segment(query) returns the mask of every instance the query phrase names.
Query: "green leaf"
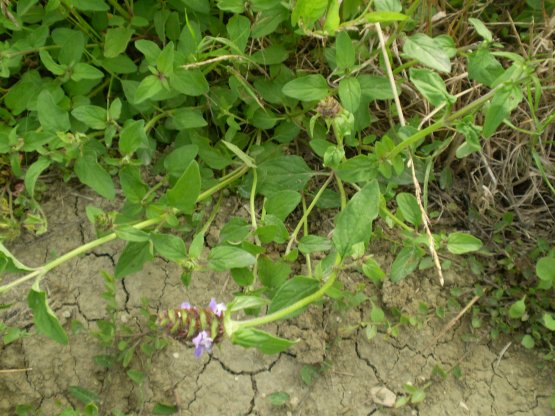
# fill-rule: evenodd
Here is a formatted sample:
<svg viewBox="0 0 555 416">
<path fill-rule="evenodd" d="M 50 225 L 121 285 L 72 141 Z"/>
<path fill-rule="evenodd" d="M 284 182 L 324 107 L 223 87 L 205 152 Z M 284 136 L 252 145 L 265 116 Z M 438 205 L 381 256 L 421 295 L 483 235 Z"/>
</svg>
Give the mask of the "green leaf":
<svg viewBox="0 0 555 416">
<path fill-rule="evenodd" d="M 25 265 L 18 260 L 0 241 L 0 274 L 4 272 L 15 273 L 25 271 L 32 271 L 36 269 Z"/>
<path fill-rule="evenodd" d="M 451 63 L 448 54 L 444 51 L 440 45 L 427 35 L 422 33 L 418 33 L 406 38 L 403 48 L 404 53 L 409 57 L 417 60 L 424 65 L 441 72 L 449 73 L 451 70 Z"/>
<path fill-rule="evenodd" d="M 322 252 L 329 251 L 332 247 L 331 241 L 327 238 L 319 236 L 313 235 L 306 235 L 301 238 L 298 246 L 299 250 L 304 254 L 310 254 L 316 252 Z"/>
<path fill-rule="evenodd" d="M 282 406 L 289 402 L 290 400 L 290 395 L 286 392 L 281 391 L 279 392 L 275 392 L 268 395 L 268 399 L 273 406 Z"/>
<path fill-rule="evenodd" d="M 355 63 L 355 50 L 352 41 L 347 31 L 342 31 L 337 35 L 336 40 L 336 64 L 338 68 L 343 70 L 348 69 L 352 69 Z"/>
<path fill-rule="evenodd" d="M 104 44 L 104 56 L 108 58 L 113 58 L 119 55 L 124 52 L 127 48 L 129 42 L 134 32 L 134 29 L 130 27 L 118 27 L 114 28 L 109 28 L 106 33 Z"/>
<path fill-rule="evenodd" d="M 456 158 L 463 158 L 473 153 L 481 150 L 480 136 L 481 134 L 481 127 L 476 126 L 473 122 L 473 116 L 469 116 L 465 118 L 456 122 L 456 130 L 465 137 L 465 142 L 458 147 L 456 151 Z"/>
<path fill-rule="evenodd" d="M 338 93 L 342 104 L 345 109 L 350 112 L 354 114 L 358 109 L 360 105 L 361 99 L 361 89 L 359 81 L 355 78 L 350 77 L 344 78 L 339 82 Z"/>
<path fill-rule="evenodd" d="M 214 270 L 220 272 L 235 268 L 241 268 L 251 266 L 256 263 L 256 258 L 249 252 L 240 248 L 231 246 L 217 246 L 211 250 L 208 256 L 208 266 Z"/>
<path fill-rule="evenodd" d="M 421 251 L 414 247 L 404 247 L 398 254 L 395 259 L 391 266 L 390 275 L 390 279 L 394 284 L 399 282 L 415 270 L 417 267 L 421 257 Z"/>
<path fill-rule="evenodd" d="M 153 409 L 153 414 L 158 415 L 170 415 L 174 414 L 178 412 L 178 407 L 175 405 L 168 405 L 160 403 L 156 403 L 156 404 Z"/>
<path fill-rule="evenodd" d="M 366 22 L 371 23 L 388 23 L 407 20 L 409 17 L 406 15 L 398 12 L 384 11 L 378 11 L 366 13 L 363 17 Z"/>
<path fill-rule="evenodd" d="M 168 76 L 173 73 L 174 63 L 174 46 L 173 42 L 169 42 L 164 48 L 157 58 L 156 63 L 157 68 L 163 75 Z"/>
<path fill-rule="evenodd" d="M 170 86 L 181 93 L 191 96 L 199 96 L 208 93 L 209 89 L 209 85 L 202 71 L 196 69 L 188 70 L 178 69 L 170 77 Z"/>
<path fill-rule="evenodd" d="M 97 394 L 86 389 L 78 386 L 69 386 L 68 391 L 72 396 L 83 404 L 86 405 L 90 403 L 100 403 L 100 398 Z"/>
<path fill-rule="evenodd" d="M 301 368 L 300 372 L 300 376 L 305 385 L 309 386 L 312 385 L 313 381 L 320 375 L 320 373 L 317 367 L 313 365 L 305 365 Z"/>
<path fill-rule="evenodd" d="M 234 298 L 233 302 L 229 306 L 229 310 L 232 312 L 237 312 L 241 310 L 255 308 L 259 308 L 269 304 L 270 300 L 257 296 L 249 296 L 239 295 Z"/>
<path fill-rule="evenodd" d="M 527 349 L 531 349 L 534 348 L 535 344 L 535 342 L 531 335 L 524 335 L 521 341 L 521 345 L 525 348 Z"/>
<path fill-rule="evenodd" d="M 232 335 L 231 338 L 232 343 L 247 348 L 256 348 L 265 354 L 276 354 L 286 350 L 297 342 L 278 337 L 257 329 L 249 328 L 236 330 Z"/>
<path fill-rule="evenodd" d="M 295 191 L 286 189 L 272 194 L 266 199 L 264 206 L 267 214 L 273 215 L 283 221 L 291 214 L 301 201 L 301 197 L 300 193 Z"/>
<path fill-rule="evenodd" d="M 136 89 L 134 97 L 135 103 L 138 104 L 151 98 L 163 90 L 163 85 L 161 80 L 156 76 L 152 75 L 148 75 L 140 82 Z"/>
<path fill-rule="evenodd" d="M 436 73 L 427 69 L 421 69 L 411 68 L 409 72 L 411 81 L 417 88 L 422 95 L 434 106 L 438 106 L 446 102 L 451 104 L 455 102 L 456 98 L 447 92 L 443 79 Z"/>
<path fill-rule="evenodd" d="M 152 239 L 156 252 L 166 259 L 175 262 L 179 262 L 183 261 L 187 259 L 187 250 L 184 241 L 180 238 L 172 234 L 152 233 L 150 237 Z"/>
<path fill-rule="evenodd" d="M 251 230 L 251 226 L 245 219 L 236 217 L 232 217 L 225 223 L 220 232 L 220 242 L 228 242 L 233 244 L 237 244 L 243 241 L 249 234 Z"/>
<path fill-rule="evenodd" d="M 178 130 L 187 129 L 200 128 L 208 125 L 207 121 L 204 118 L 202 114 L 201 110 L 194 108 L 180 108 L 175 111 L 172 116 L 172 120 Z"/>
<path fill-rule="evenodd" d="M 382 11 L 401 12 L 402 10 L 402 6 L 400 0 L 375 0 L 373 4 L 376 10 L 378 11 Z"/>
<path fill-rule="evenodd" d="M 384 312 L 380 307 L 373 305 L 371 311 L 370 318 L 373 323 L 379 324 L 384 322 L 385 320 L 385 316 Z"/>
<path fill-rule="evenodd" d="M 480 239 L 472 235 L 466 233 L 460 232 L 455 232 L 448 235 L 447 247 L 448 251 L 454 254 L 462 254 L 471 252 L 479 250 L 483 244 Z"/>
<path fill-rule="evenodd" d="M 256 230 L 256 235 L 258 235 L 260 239 L 263 244 L 269 244 L 270 242 L 274 242 L 278 244 L 281 244 L 287 241 L 289 235 L 287 229 L 284 224 L 283 221 L 276 217 L 269 214 L 265 216 L 264 221 L 260 224 Z"/>
<path fill-rule="evenodd" d="M 140 170 L 138 166 L 125 165 L 119 172 L 120 184 L 124 194 L 128 201 L 139 205 L 148 191 L 148 187 L 142 180 Z"/>
<path fill-rule="evenodd" d="M 509 85 L 499 90 L 494 96 L 486 112 L 482 133 L 485 138 L 490 137 L 497 129 L 504 119 L 508 117 L 511 113 L 519 104 L 523 98 L 522 90 L 520 86 L 516 85 Z"/>
<path fill-rule="evenodd" d="M 303 158 L 295 155 L 290 155 L 271 158 L 263 162 L 258 165 L 259 179 L 258 192 L 265 196 L 269 196 L 279 191 L 286 189 L 293 191 L 301 191 L 313 174 Z"/>
<path fill-rule="evenodd" d="M 228 20 L 226 27 L 228 34 L 229 39 L 240 51 L 244 51 L 248 41 L 250 34 L 251 22 L 248 17 L 239 15 L 235 15 Z"/>
<path fill-rule="evenodd" d="M 232 143 L 225 140 L 219 140 L 232 152 L 242 161 L 250 168 L 256 168 L 255 163 L 254 165 L 254 160 L 240 149 L 239 147 Z"/>
<path fill-rule="evenodd" d="M 55 62 L 49 52 L 43 49 L 39 51 L 39 56 L 42 63 L 48 71 L 55 75 L 61 75 L 65 74 L 67 67 L 66 65 L 62 65 Z"/>
<path fill-rule="evenodd" d="M 34 199 L 34 190 L 36 182 L 41 173 L 49 167 L 51 163 L 51 160 L 41 155 L 27 170 L 24 181 L 25 185 L 25 188 L 30 196 Z"/>
<path fill-rule="evenodd" d="M 106 199 L 113 200 L 115 197 L 115 188 L 111 177 L 102 166 L 98 163 L 96 154 L 92 152 L 88 152 L 78 158 L 75 164 L 74 169 L 77 176 L 80 181 L 91 188 Z"/>
<path fill-rule="evenodd" d="M 155 65 L 158 57 L 161 52 L 160 47 L 154 42 L 149 40 L 143 39 L 135 41 L 135 47 L 145 56 L 146 60 L 149 65 Z"/>
<path fill-rule="evenodd" d="M 142 270 L 144 264 L 153 258 L 152 250 L 150 242 L 128 242 L 124 248 L 117 262 L 115 269 L 115 277 L 119 279 Z"/>
<path fill-rule="evenodd" d="M 266 287 L 271 289 L 275 289 L 281 286 L 288 278 L 291 272 L 291 266 L 288 264 L 280 260 L 274 260 L 266 256 L 259 256 L 257 265 L 258 267 L 259 277 L 262 284 Z"/>
<path fill-rule="evenodd" d="M 217 5 L 220 10 L 238 14 L 243 12 L 245 7 L 245 4 L 243 0 L 218 0 Z"/>
<path fill-rule="evenodd" d="M 35 102 L 38 95 L 42 89 L 43 81 L 37 70 L 27 70 L 21 77 L 18 82 L 10 87 L 4 98 L 5 105 L 11 110 L 14 115 L 18 115 L 27 109 L 30 110 L 31 103 Z"/>
<path fill-rule="evenodd" d="M 176 177 L 180 177 L 183 173 L 189 167 L 190 163 L 194 160 L 198 153 L 199 149 L 197 145 L 184 145 L 174 149 L 170 154 L 168 154 L 164 160 L 164 167 L 168 175 Z"/>
<path fill-rule="evenodd" d="M 483 22 L 477 19 L 473 18 L 469 18 L 468 20 L 474 27 L 477 33 L 484 39 L 489 42 L 493 42 L 493 36 L 491 32 L 485 25 Z"/>
<path fill-rule="evenodd" d="M 233 279 L 239 286 L 243 287 L 248 286 L 253 284 L 254 280 L 254 273 L 249 268 L 243 267 L 245 268 L 237 268 L 231 269 L 231 274 Z"/>
<path fill-rule="evenodd" d="M 544 313 L 542 320 L 543 325 L 551 331 L 555 331 L 555 320 L 552 316 L 552 315 L 548 313 Z"/>
<path fill-rule="evenodd" d="M 199 167 L 196 161 L 193 160 L 177 181 L 174 186 L 167 191 L 167 196 L 169 204 L 183 213 L 188 214 L 192 214 L 194 210 L 197 200 L 200 194 L 201 184 L 201 179 Z"/>
<path fill-rule="evenodd" d="M 476 81 L 492 88 L 494 81 L 500 77 L 505 71 L 502 65 L 492 54 L 487 48 L 482 47 L 468 57 L 468 75 L 469 79 Z"/>
<path fill-rule="evenodd" d="M 385 279 L 385 274 L 378 263 L 372 257 L 368 257 L 365 262 L 362 266 L 362 270 L 365 276 L 372 280 L 376 284 L 378 284 Z"/>
<path fill-rule="evenodd" d="M 373 158 L 368 155 L 358 155 L 341 162 L 341 163 L 335 170 L 340 179 L 346 182 L 355 183 L 366 183 L 376 178 L 378 174 L 376 164 Z"/>
<path fill-rule="evenodd" d="M 282 93 L 289 97 L 291 97 L 303 101 L 320 101 L 329 95 L 329 88 L 327 82 L 323 76 L 319 74 L 310 74 L 312 75 L 301 76 L 286 83 L 282 89 Z"/>
<path fill-rule="evenodd" d="M 298 25 L 301 20 L 305 27 L 310 29 L 313 25 L 319 18 L 323 16 L 327 9 L 328 5 L 328 0 L 297 0 L 292 12 L 291 19 L 291 23 L 294 25 Z"/>
<path fill-rule="evenodd" d="M 343 257 L 347 254 L 353 245 L 362 242 L 366 243 L 370 238 L 372 231 L 372 222 L 377 217 L 379 210 L 380 192 L 378 184 L 375 180 L 368 184 L 353 196 L 344 209 L 336 216 L 336 227 L 333 236 L 333 241 L 339 254 Z"/>
<path fill-rule="evenodd" d="M 71 113 L 73 117 L 82 122 L 89 127 L 93 129 L 102 130 L 106 128 L 107 124 L 107 111 L 103 108 L 98 106 L 92 105 L 81 105 L 83 106 L 76 107 Z"/>
<path fill-rule="evenodd" d="M 130 155 L 140 148 L 145 148 L 148 144 L 148 139 L 144 127 L 144 119 L 139 120 L 128 120 L 121 131 L 118 145 L 119 151 L 121 155 Z"/>
<path fill-rule="evenodd" d="M 526 310 L 525 300 L 526 296 L 524 296 L 521 300 L 514 302 L 509 309 L 508 314 L 511 319 L 519 319 L 523 317 Z"/>
<path fill-rule="evenodd" d="M 118 238 L 125 241 L 140 242 L 146 242 L 150 240 L 150 234 L 144 231 L 128 225 L 120 225 L 115 229 L 115 233 Z"/>
<path fill-rule="evenodd" d="M 536 273 L 539 279 L 546 282 L 549 282 L 553 285 L 555 285 L 555 258 L 551 257 L 542 257 L 537 261 L 536 266 Z"/>
<path fill-rule="evenodd" d="M 319 289 L 319 281 L 314 279 L 300 276 L 297 276 L 285 282 L 277 291 L 268 309 L 267 313 L 270 314 L 281 310 L 310 295 Z M 298 310 L 292 314 L 288 314 L 287 318 L 298 315 L 302 310 Z"/>
<path fill-rule="evenodd" d="M 396 197 L 396 201 L 399 209 L 404 219 L 412 224 L 417 227 L 421 224 L 422 219 L 420 209 L 416 198 L 414 195 L 407 193 L 399 193 Z"/>
<path fill-rule="evenodd" d="M 329 0 L 323 30 L 331 35 L 335 34 L 341 22 L 340 11 L 340 7 L 342 0 Z"/>
<path fill-rule="evenodd" d="M 143 371 L 132 369 L 131 369 L 127 371 L 127 373 L 128 377 L 135 383 L 139 385 L 141 385 L 144 381 L 146 377 L 146 375 Z"/>
<path fill-rule="evenodd" d="M 378 76 L 362 74 L 357 76 L 357 80 L 358 80 L 361 87 L 361 92 L 362 96 L 372 101 L 377 100 L 386 100 L 393 99 L 394 97 L 389 81 L 386 77 L 382 76 Z"/>
<path fill-rule="evenodd" d="M 80 62 L 74 65 L 72 69 L 71 75 L 71 79 L 76 82 L 83 80 L 93 80 L 100 79 L 104 78 L 104 73 L 100 70 L 93 66 L 85 63 Z"/>
<path fill-rule="evenodd" d="M 105 12 L 109 10 L 109 6 L 105 2 L 104 0 L 73 0 L 71 2 L 76 9 L 83 11 L 101 12 Z"/>
<path fill-rule="evenodd" d="M 68 344 L 68 337 L 56 316 L 47 303 L 46 293 L 37 289 L 35 284 L 28 294 L 28 304 L 33 313 L 34 322 L 38 332 L 61 344 L 66 345 Z"/>
<path fill-rule="evenodd" d="M 42 90 L 37 99 L 37 109 L 39 121 L 45 130 L 66 131 L 71 128 L 68 112 L 61 108 L 49 90 Z"/>
</svg>

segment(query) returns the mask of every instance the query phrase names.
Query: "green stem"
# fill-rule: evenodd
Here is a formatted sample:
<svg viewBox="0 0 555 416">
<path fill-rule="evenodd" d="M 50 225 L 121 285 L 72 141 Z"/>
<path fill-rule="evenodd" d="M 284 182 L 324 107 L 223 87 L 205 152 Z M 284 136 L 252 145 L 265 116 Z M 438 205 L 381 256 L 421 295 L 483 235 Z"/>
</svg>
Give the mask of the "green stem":
<svg viewBox="0 0 555 416">
<path fill-rule="evenodd" d="M 231 331 L 232 333 L 238 330 L 248 328 L 260 326 L 282 319 L 318 300 L 324 296 L 328 289 L 332 287 L 339 273 L 339 267 L 342 263 L 341 255 L 337 254 L 335 261 L 335 266 L 324 285 L 319 290 L 304 298 L 276 312 L 260 317 L 244 321 L 231 321 Z"/>
<path fill-rule="evenodd" d="M 159 113 L 151 119 L 145 124 L 144 131 L 147 132 L 161 119 L 165 117 L 167 117 L 173 114 L 174 110 L 168 110 L 160 113 Z"/>
<path fill-rule="evenodd" d="M 331 174 L 315 196 L 308 208 L 304 213 L 302 218 L 301 218 L 291 236 L 286 248 L 285 254 L 289 254 L 292 246 L 305 221 L 306 221 L 310 213 L 315 206 L 320 197 L 331 181 L 335 175 Z"/>
<path fill-rule="evenodd" d="M 108 0 L 108 1 L 119 13 L 121 15 L 127 19 L 128 20 L 132 19 L 131 18 L 131 14 L 120 5 L 117 0 Z"/>
<path fill-rule="evenodd" d="M 51 270 L 77 256 L 116 239 L 116 233 L 114 232 L 76 248 L 48 263 L 42 266 L 30 273 L 5 285 L 0 286 L 0 294 L 27 281 L 45 274 Z M 218 184 L 202 193 L 197 197 L 197 202 L 202 201 L 227 186 L 232 182 L 242 176 L 249 168 L 243 165 L 242 167 L 234 171 Z M 142 229 L 158 224 L 166 220 L 166 214 L 140 222 L 132 226 L 133 228 Z M 174 214 L 178 213 L 177 209 L 173 209 Z"/>
<path fill-rule="evenodd" d="M 390 160 L 410 146 L 434 132 L 440 129 L 448 126 L 454 122 L 479 108 L 494 96 L 498 90 L 505 86 L 504 84 L 500 84 L 483 96 L 443 119 L 438 121 L 435 123 L 430 125 L 424 129 L 417 132 L 400 143 L 391 150 L 384 158 Z"/>
</svg>

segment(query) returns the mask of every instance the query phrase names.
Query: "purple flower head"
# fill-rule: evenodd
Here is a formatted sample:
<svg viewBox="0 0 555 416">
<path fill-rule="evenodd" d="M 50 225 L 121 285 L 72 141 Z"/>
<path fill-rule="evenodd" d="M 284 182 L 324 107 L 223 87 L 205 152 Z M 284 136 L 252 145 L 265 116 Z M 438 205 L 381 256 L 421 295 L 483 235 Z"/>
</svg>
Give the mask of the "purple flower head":
<svg viewBox="0 0 555 416">
<path fill-rule="evenodd" d="M 213 311 L 216 316 L 220 317 L 225 310 L 226 312 L 226 308 L 225 304 L 221 303 L 216 303 L 216 299 L 212 298 L 209 305 L 210 309 Z"/>
<path fill-rule="evenodd" d="M 180 309 L 184 309 L 187 310 L 191 309 L 191 306 L 189 302 L 184 302 L 180 304 Z"/>
<path fill-rule="evenodd" d="M 212 344 L 213 344 L 213 340 L 209 335 L 207 331 L 202 331 L 192 340 L 195 347 L 195 356 L 200 359 L 205 349 L 207 352 L 211 352 Z"/>
</svg>

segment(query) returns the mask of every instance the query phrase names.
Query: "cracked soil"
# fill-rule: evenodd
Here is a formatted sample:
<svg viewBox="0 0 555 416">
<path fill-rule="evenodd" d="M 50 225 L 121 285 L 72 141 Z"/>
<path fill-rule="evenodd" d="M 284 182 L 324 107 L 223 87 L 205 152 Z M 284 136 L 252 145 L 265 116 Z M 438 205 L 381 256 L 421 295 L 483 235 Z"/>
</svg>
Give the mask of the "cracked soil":
<svg viewBox="0 0 555 416">
<path fill-rule="evenodd" d="M 100 394 L 104 415 L 116 408 L 129 415 L 151 415 L 157 402 L 177 405 L 179 415 L 456 415 L 554 415 L 548 404 L 554 387 L 554 369 L 533 352 L 525 351 L 515 342 L 501 355 L 509 340 L 492 341 L 465 341 L 470 326 L 464 319 L 433 344 L 429 345 L 447 323 L 431 316 L 418 328 L 403 327 L 397 339 L 380 332 L 369 342 L 360 326 L 369 314 L 369 302 L 354 310 L 339 311 L 328 302 L 313 306 L 297 318 L 269 328 L 283 336 L 302 339 L 291 350 L 271 357 L 225 343 L 197 360 L 189 347 L 172 340 L 167 348 L 155 354 L 151 363 L 143 367 L 147 377 L 141 386 L 134 384 L 119 366 L 107 371 L 94 363 L 93 357 L 106 352 L 88 330 L 96 329 L 95 321 L 106 317 L 101 271 L 111 272 L 123 246 L 122 242 L 114 242 L 56 268 L 43 282 L 43 288 L 49 293 L 49 303 L 67 330 L 74 319 L 83 323 L 84 331 L 71 335 L 69 346 L 61 346 L 36 333 L 25 299 L 28 287 L 17 288 L 0 298 L 0 303 L 16 303 L 0 316 L 9 325 L 29 329 L 31 335 L 4 347 L 0 356 L 0 369 L 29 369 L 21 372 L 0 372 L 0 415 L 14 415 L 17 404 L 30 404 L 43 415 L 57 415 L 66 407 L 79 405 L 68 392 L 68 386 L 80 386 Z M 219 273 L 195 273 L 188 289 L 181 284 L 179 267 L 157 258 L 141 271 L 117 282 L 118 320 L 141 328 L 140 308 L 145 297 L 153 309 L 175 307 L 185 300 L 200 305 L 207 304 L 212 296 L 225 302 L 236 288 L 227 275 Z M 44 206 L 50 222 L 48 234 L 40 237 L 23 236 L 10 247 L 21 260 L 31 265 L 39 265 L 96 237 L 85 216 L 85 206 L 99 202 L 93 197 L 66 190 L 57 192 Z M 441 289 L 431 272 L 427 275 L 415 275 L 396 285 L 388 284 L 377 294 L 367 285 L 366 292 L 387 307 L 395 306 L 413 313 L 421 300 L 432 306 L 444 300 L 449 288 L 459 277 L 455 276 Z M 375 387 L 384 387 L 400 397 L 407 382 L 420 386 L 431 379 L 434 366 L 447 369 L 459 366 L 461 375 L 433 382 L 423 403 L 398 409 L 384 407 L 371 393 Z M 276 408 L 268 399 L 273 392 L 288 392 L 290 399 L 285 405 Z M 319 370 L 310 384 L 302 382 L 301 371 L 306 365 Z M 363 283 L 363 276 L 344 273 L 345 286 Z M 228 205 L 219 220 L 222 225 L 227 215 L 240 215 Z"/>
</svg>

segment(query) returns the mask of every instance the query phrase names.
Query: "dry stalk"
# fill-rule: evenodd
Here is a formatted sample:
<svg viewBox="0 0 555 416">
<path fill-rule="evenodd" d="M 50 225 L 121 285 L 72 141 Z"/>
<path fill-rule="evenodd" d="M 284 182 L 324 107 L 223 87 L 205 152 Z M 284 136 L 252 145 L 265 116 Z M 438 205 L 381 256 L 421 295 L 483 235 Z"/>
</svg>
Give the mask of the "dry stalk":
<svg viewBox="0 0 555 416">
<path fill-rule="evenodd" d="M 409 150 L 408 155 L 409 159 L 408 164 L 411 170 L 412 178 L 415 190 L 415 194 L 420 211 L 422 220 L 428 239 L 428 245 L 430 253 L 434 262 L 435 267 L 439 277 L 439 281 L 441 286 L 445 284 L 440 261 L 435 246 L 435 241 L 429 226 L 430 225 L 430 221 L 422 202 L 422 191 L 416 175 L 414 164 L 411 152 Z M 403 128 L 406 124 L 403 112 L 393 74 L 385 44 L 383 33 L 380 24 L 376 22 L 376 27 L 379 39 L 390 84 L 392 89 L 400 123 Z"/>
<path fill-rule="evenodd" d="M 437 336 L 433 338 L 433 339 L 423 350 L 427 350 L 431 347 L 456 324 L 465 313 L 479 300 L 481 296 L 475 295 L 471 300 L 458 314 L 445 325 Z"/>
</svg>

